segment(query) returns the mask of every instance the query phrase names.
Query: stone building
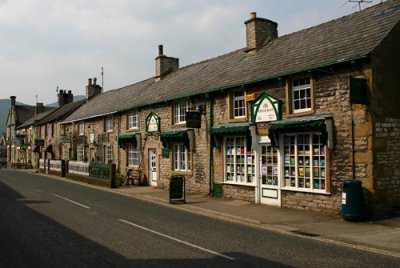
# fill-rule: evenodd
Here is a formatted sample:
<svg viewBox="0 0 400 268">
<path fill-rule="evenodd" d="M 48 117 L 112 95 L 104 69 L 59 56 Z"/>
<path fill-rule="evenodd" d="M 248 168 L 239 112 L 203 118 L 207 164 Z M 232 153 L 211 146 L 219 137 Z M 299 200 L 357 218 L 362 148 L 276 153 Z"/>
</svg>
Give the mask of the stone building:
<svg viewBox="0 0 400 268">
<path fill-rule="evenodd" d="M 362 181 L 370 209 L 387 213 L 400 203 L 400 165 L 397 148 L 400 143 L 400 122 L 396 102 L 400 99 L 399 80 L 400 2 L 389 0 L 359 12 L 288 35 L 278 36 L 278 23 L 258 17 L 254 12 L 246 23 L 246 47 L 223 55 L 184 67 L 179 67 L 179 59 L 164 55 L 163 46 L 159 47 L 154 77 L 128 86 L 102 93 L 101 89 L 89 90 L 93 83 L 89 80 L 87 102 L 62 121 L 63 135 L 74 137 L 63 145 L 65 151 L 72 151 L 73 158 L 83 161 L 114 162 L 120 174 L 126 174 L 127 170 L 138 170 L 146 179 L 148 185 L 168 189 L 171 175 L 185 175 L 187 191 L 211 194 L 265 204 L 338 214 L 341 208 L 343 181 L 349 179 Z"/>
<path fill-rule="evenodd" d="M 15 95 L 10 97 L 11 103 L 10 108 L 7 119 L 6 140 L 7 138 L 7 163 L 10 165 L 23 164 L 27 164 L 32 154 L 32 140 L 28 138 L 32 135 L 27 133 L 25 129 L 18 129 L 20 126 L 37 115 L 43 112 L 49 111 L 55 109 L 51 107 L 46 107 L 41 103 L 37 103 L 36 106 L 22 105 L 17 104 Z"/>
</svg>

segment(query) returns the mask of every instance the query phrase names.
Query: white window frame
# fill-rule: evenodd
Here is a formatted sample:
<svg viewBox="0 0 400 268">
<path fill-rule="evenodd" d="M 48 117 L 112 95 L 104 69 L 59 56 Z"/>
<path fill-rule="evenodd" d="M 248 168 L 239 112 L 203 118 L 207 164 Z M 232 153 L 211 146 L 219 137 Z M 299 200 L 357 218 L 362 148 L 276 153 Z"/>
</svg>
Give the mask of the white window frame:
<svg viewBox="0 0 400 268">
<path fill-rule="evenodd" d="M 80 136 L 83 136 L 85 133 L 85 125 L 83 121 L 79 123 L 78 128 L 78 132 Z"/>
<path fill-rule="evenodd" d="M 188 110 L 188 102 L 186 101 L 182 102 L 175 102 L 174 105 L 174 123 L 177 124 L 182 124 L 186 123 L 186 113 Z"/>
<path fill-rule="evenodd" d="M 293 79 L 292 82 L 291 98 L 292 110 L 293 113 L 298 113 L 307 112 L 311 111 L 312 107 L 312 96 L 311 79 L 308 77 L 304 77 L 306 78 Z M 298 103 L 299 108 L 296 108 L 296 103 Z"/>
<path fill-rule="evenodd" d="M 191 159 L 191 154 L 188 148 L 182 143 L 176 143 L 174 144 L 173 145 L 173 170 L 176 171 L 180 171 L 187 172 L 191 171 L 191 164 L 192 166 Z"/>
<path fill-rule="evenodd" d="M 139 166 L 139 153 L 137 145 L 135 147 L 134 144 L 129 144 L 128 149 L 128 166 L 135 166 L 135 167 Z"/>
<path fill-rule="evenodd" d="M 107 118 L 106 116 L 105 128 L 106 132 L 113 132 L 114 125 L 113 118 L 112 116 L 108 116 Z"/>
<path fill-rule="evenodd" d="M 256 182 L 255 169 L 255 156 L 253 152 L 247 148 L 247 140 L 246 136 L 225 136 L 223 145 L 224 157 L 224 183 L 242 185 L 250 185 L 255 186 Z"/>
<path fill-rule="evenodd" d="M 107 144 L 109 145 L 105 145 L 105 150 L 104 148 L 105 154 L 105 163 L 108 163 L 113 161 L 113 149 L 112 147 L 114 146 Z"/>
<path fill-rule="evenodd" d="M 139 116 L 137 112 L 138 111 L 132 111 L 128 113 L 128 129 L 138 129 L 139 127 L 138 123 L 139 121 Z"/>
<path fill-rule="evenodd" d="M 246 114 L 246 103 L 245 98 L 246 92 L 243 90 L 234 90 L 232 94 L 232 115 L 233 119 L 236 119 L 245 118 Z"/>
<path fill-rule="evenodd" d="M 321 144 L 321 134 L 315 132 L 307 133 L 283 134 L 281 138 L 282 140 L 281 148 L 283 148 L 282 159 L 282 176 L 283 180 L 282 184 L 284 189 L 287 189 L 304 192 L 328 193 L 329 185 L 329 180 L 327 171 L 329 166 L 327 154 L 327 145 Z M 309 142 L 298 143 L 300 135 L 304 141 L 304 136 L 308 136 Z M 285 137 L 293 137 L 293 143 L 290 141 L 286 143 Z M 313 142 L 314 135 L 319 136 L 317 144 Z M 307 187 L 307 178 L 309 178 L 309 184 Z M 309 172 L 309 176 L 307 176 L 307 167 Z M 299 158 L 302 158 L 302 163 L 300 162 Z M 290 146 L 294 144 L 294 148 Z M 307 157 L 309 162 L 307 165 Z M 309 153 L 306 152 L 308 148 Z"/>
</svg>

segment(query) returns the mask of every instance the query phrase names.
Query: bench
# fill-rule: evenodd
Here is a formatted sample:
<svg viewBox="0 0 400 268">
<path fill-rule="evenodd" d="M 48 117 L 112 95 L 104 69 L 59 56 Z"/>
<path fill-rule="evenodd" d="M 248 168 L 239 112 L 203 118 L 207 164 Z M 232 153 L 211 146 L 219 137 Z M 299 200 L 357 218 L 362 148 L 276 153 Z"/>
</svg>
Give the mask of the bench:
<svg viewBox="0 0 400 268">
<path fill-rule="evenodd" d="M 127 174 L 126 185 L 132 184 L 130 185 L 140 185 L 140 170 L 129 169 L 127 170 Z"/>
</svg>

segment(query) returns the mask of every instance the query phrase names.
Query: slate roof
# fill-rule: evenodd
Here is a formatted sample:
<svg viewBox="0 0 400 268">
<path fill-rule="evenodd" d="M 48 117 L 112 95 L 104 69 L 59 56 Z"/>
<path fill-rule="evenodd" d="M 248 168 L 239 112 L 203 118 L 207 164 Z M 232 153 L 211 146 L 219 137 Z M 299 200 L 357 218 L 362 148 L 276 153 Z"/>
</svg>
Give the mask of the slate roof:
<svg viewBox="0 0 400 268">
<path fill-rule="evenodd" d="M 40 120 L 42 119 L 53 112 L 54 112 L 54 109 L 52 109 L 38 114 L 32 117 L 31 117 L 23 123 L 16 128 L 17 129 L 21 129 L 28 128 L 36 123 Z"/>
<path fill-rule="evenodd" d="M 67 117 L 82 105 L 87 101 L 85 100 L 81 100 L 66 104 L 61 107 L 58 108 L 50 114 L 37 122 L 36 121 L 36 125 L 43 124 L 54 121 L 61 121 Z"/>
<path fill-rule="evenodd" d="M 106 92 L 92 99 L 67 118 L 64 122 L 71 122 L 112 113 L 142 106 L 215 91 L 226 88 L 230 88 L 254 82 L 283 76 L 369 56 L 370 54 L 387 35 L 400 20 L 400 2 L 396 0 L 389 0 L 383 3 L 375 5 L 362 11 L 297 32 L 274 39 L 252 55 L 245 52 L 245 48 L 214 58 L 178 69 L 157 82 L 153 78 L 119 89 Z"/>
<path fill-rule="evenodd" d="M 35 106 L 23 105 L 16 105 L 15 108 L 17 116 L 17 118 L 16 127 L 21 128 L 19 127 L 30 119 L 35 116 L 36 107 Z M 43 107 L 43 112 L 47 111 L 51 111 L 55 109 L 54 107 Z"/>
</svg>

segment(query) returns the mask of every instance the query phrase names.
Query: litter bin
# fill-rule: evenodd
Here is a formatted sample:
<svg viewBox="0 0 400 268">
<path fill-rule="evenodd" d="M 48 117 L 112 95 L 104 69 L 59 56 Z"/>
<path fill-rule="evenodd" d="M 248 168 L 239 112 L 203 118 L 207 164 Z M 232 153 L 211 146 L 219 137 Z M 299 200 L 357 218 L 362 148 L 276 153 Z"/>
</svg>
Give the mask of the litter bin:
<svg viewBox="0 0 400 268">
<path fill-rule="evenodd" d="M 172 176 L 170 179 L 169 199 L 169 203 L 186 203 L 185 196 L 185 180 L 184 176 Z"/>
<path fill-rule="evenodd" d="M 362 182 L 357 180 L 346 180 L 343 182 L 342 203 L 342 217 L 347 220 L 362 220 L 364 217 L 364 201 L 362 187 Z"/>
</svg>

